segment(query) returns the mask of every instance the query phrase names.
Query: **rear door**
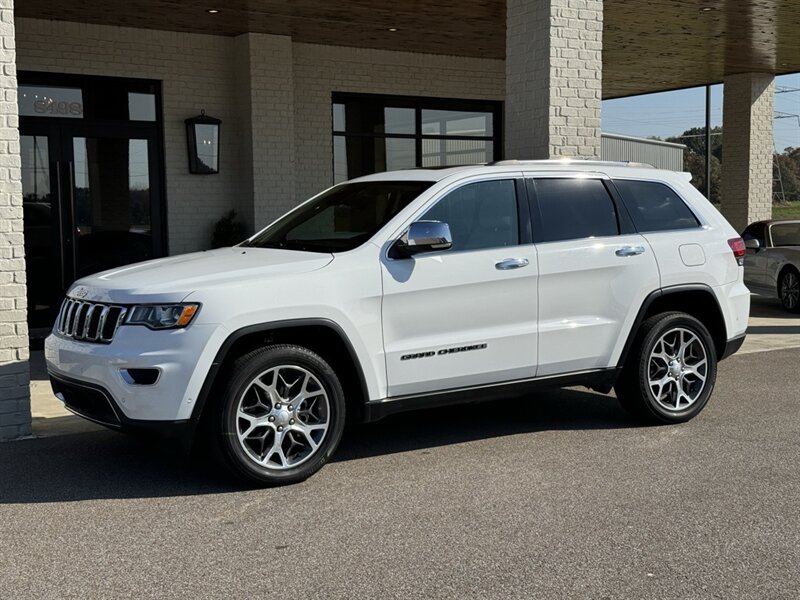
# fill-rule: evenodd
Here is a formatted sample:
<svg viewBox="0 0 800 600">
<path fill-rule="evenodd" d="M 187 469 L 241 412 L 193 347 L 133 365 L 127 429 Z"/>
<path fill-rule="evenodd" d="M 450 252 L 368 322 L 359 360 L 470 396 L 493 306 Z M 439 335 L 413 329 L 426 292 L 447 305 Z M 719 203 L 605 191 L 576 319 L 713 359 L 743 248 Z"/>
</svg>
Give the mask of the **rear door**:
<svg viewBox="0 0 800 600">
<path fill-rule="evenodd" d="M 505 174 L 457 184 L 443 191 L 437 200 L 413 220 L 435 220 L 449 223 L 454 245 L 449 250 L 419 254 L 411 258 L 394 259 L 384 256 L 382 260 L 383 296 L 383 331 L 389 396 L 400 396 L 533 377 L 536 371 L 537 331 L 537 250 L 531 242 L 527 199 L 521 177 Z"/>
<path fill-rule="evenodd" d="M 610 192 L 608 178 L 601 174 L 576 173 L 572 175 L 560 173 L 550 176 L 538 174 L 528 180 L 534 236 L 539 262 L 539 302 L 538 377 L 614 366 L 644 298 L 659 285 L 659 272 L 653 252 L 644 237 L 634 232 L 629 216 L 615 201 Z"/>
</svg>

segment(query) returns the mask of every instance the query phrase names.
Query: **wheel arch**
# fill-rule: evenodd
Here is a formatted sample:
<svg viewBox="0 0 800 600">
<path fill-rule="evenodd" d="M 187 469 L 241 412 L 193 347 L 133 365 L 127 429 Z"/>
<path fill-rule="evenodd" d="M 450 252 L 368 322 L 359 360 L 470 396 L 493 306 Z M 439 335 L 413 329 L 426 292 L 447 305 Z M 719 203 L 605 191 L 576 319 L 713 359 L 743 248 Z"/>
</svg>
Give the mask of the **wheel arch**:
<svg viewBox="0 0 800 600">
<path fill-rule="evenodd" d="M 646 297 L 640 308 L 622 351 L 618 363 L 619 368 L 623 367 L 638 334 L 641 324 L 649 317 L 663 312 L 674 311 L 684 312 L 698 319 L 706 326 L 714 342 L 716 354 L 719 360 L 724 356 L 727 342 L 727 331 L 722 310 L 716 297 L 711 287 L 704 284 L 689 284 L 657 289 Z"/>
<path fill-rule="evenodd" d="M 235 359 L 254 349 L 277 343 L 288 343 L 303 346 L 323 357 L 337 373 L 345 393 L 345 399 L 352 418 L 358 421 L 363 420 L 364 407 L 369 397 L 365 376 L 357 354 L 350 340 L 342 328 L 332 320 L 323 318 L 303 318 L 255 324 L 241 328 L 231 333 L 220 347 L 205 378 L 192 413 L 193 434 L 202 423 L 216 397 L 214 392 L 222 386 Z"/>
<path fill-rule="evenodd" d="M 779 287 L 782 278 L 786 272 L 791 270 L 800 275 L 800 269 L 792 262 L 786 259 L 780 266 L 778 270 L 777 275 L 776 286 Z M 779 288 L 778 291 L 779 294 Z"/>
</svg>

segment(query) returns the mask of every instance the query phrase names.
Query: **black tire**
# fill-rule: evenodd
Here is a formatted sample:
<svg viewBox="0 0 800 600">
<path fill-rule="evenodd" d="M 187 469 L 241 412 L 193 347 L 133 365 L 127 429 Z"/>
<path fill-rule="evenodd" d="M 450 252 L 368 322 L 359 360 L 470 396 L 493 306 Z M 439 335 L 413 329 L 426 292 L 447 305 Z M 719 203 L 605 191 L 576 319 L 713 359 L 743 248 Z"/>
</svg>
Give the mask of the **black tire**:
<svg viewBox="0 0 800 600">
<path fill-rule="evenodd" d="M 343 391 L 337 375 L 324 359 L 304 347 L 283 344 L 265 347 L 240 357 L 234 364 L 222 398 L 212 418 L 211 434 L 216 456 L 227 470 L 240 479 L 261 486 L 287 485 L 305 480 L 325 465 L 333 454 L 341 438 L 345 422 L 345 401 Z M 324 405 L 327 428 L 313 451 L 305 436 L 295 431 L 295 425 L 281 426 L 286 443 L 278 442 L 278 423 L 285 421 L 288 404 L 278 395 L 270 401 L 270 393 L 256 388 L 255 379 L 261 375 L 270 376 L 274 369 L 276 381 L 279 373 L 288 381 L 296 374 L 298 378 L 292 385 L 274 384 L 285 391 L 284 397 L 290 397 L 298 390 L 297 383 L 309 373 L 316 391 L 324 391 L 328 402 Z M 254 439 L 239 440 L 239 427 L 247 428 L 250 422 L 236 417 L 240 401 L 254 404 L 252 412 L 261 411 L 260 420 L 272 417 L 274 422 L 253 430 Z M 292 467 L 288 452 L 303 444 L 295 444 L 295 439 L 304 441 L 309 454 L 304 459 L 297 458 L 297 465 Z M 256 455 L 265 451 L 267 464 L 257 462 Z M 273 446 L 278 443 L 281 452 L 267 456 Z M 309 406 L 301 401 L 294 409 L 298 411 Z M 296 412 L 290 412 L 292 416 L 300 422 Z M 264 440 L 258 441 L 263 429 Z M 302 452 L 297 452 L 296 457 L 303 457 Z M 269 458 L 278 455 L 274 462 Z"/>
<path fill-rule="evenodd" d="M 778 297 L 781 302 L 784 309 L 789 312 L 794 313 L 800 312 L 800 275 L 797 270 L 791 267 L 787 267 L 781 272 L 778 283 L 777 290 Z M 790 293 L 786 287 L 791 287 L 795 292 L 794 294 Z"/>
<path fill-rule="evenodd" d="M 699 414 L 707 403 L 713 391 L 717 372 L 717 357 L 714 343 L 706 327 L 697 319 L 685 313 L 677 312 L 669 312 L 652 316 L 641 325 L 620 376 L 615 386 L 616 395 L 621 404 L 629 413 L 648 423 L 678 423 L 687 421 Z M 693 402 L 681 410 L 679 400 L 675 407 L 667 408 L 656 399 L 656 395 L 650 384 L 651 370 L 651 354 L 663 336 L 677 329 L 688 330 L 694 334 L 701 345 L 706 357 L 705 380 L 702 388 L 693 388 L 699 392 Z M 677 390 L 678 385 L 687 385 L 691 388 L 699 378 L 691 376 L 685 383 L 669 383 L 675 387 L 667 390 Z M 670 373 L 665 364 L 666 374 Z"/>
</svg>

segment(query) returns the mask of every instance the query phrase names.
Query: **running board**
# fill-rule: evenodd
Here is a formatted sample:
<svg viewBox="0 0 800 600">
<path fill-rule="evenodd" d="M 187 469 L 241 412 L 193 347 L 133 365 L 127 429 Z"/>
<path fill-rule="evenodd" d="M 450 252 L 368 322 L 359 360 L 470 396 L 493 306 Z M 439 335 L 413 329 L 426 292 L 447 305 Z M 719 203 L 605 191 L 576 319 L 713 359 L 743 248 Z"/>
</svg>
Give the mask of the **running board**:
<svg viewBox="0 0 800 600">
<path fill-rule="evenodd" d="M 365 403 L 364 422 L 376 421 L 394 413 L 465 403 L 489 401 L 502 398 L 517 397 L 549 389 L 574 386 L 585 386 L 601 393 L 608 393 L 612 388 L 619 374 L 619 368 L 606 368 L 542 377 L 465 387 L 392 397 Z"/>
</svg>

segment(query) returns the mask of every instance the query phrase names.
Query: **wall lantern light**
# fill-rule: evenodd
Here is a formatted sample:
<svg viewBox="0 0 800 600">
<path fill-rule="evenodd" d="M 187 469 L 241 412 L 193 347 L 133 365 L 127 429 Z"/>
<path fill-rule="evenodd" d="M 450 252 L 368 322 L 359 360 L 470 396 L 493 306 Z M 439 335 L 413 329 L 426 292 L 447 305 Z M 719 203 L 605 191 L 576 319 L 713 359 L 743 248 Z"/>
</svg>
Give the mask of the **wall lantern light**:
<svg viewBox="0 0 800 600">
<path fill-rule="evenodd" d="M 217 174 L 219 170 L 219 133 L 221 120 L 206 115 L 203 109 L 200 116 L 185 119 L 188 147 L 189 171 L 193 174 Z"/>
</svg>

